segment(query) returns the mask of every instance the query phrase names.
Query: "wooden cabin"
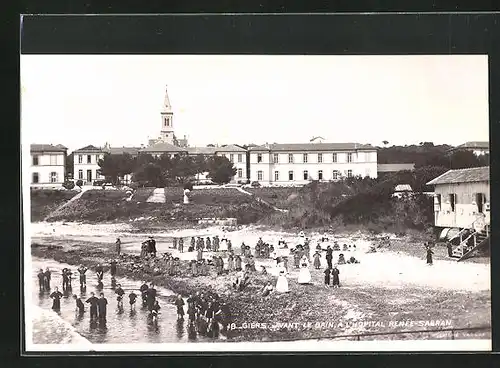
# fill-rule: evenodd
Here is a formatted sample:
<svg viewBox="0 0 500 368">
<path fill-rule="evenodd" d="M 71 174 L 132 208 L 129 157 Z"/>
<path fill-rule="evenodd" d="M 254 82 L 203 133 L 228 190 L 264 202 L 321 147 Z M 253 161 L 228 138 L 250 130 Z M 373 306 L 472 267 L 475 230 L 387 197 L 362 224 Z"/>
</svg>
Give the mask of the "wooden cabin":
<svg viewBox="0 0 500 368">
<path fill-rule="evenodd" d="M 477 248 L 485 239 L 489 240 L 490 220 L 490 178 L 489 167 L 480 167 L 464 169 L 450 170 L 426 184 L 434 186 L 434 222 L 436 227 L 443 229 L 456 229 L 460 245 L 454 252 L 460 259 L 469 251 Z"/>
</svg>

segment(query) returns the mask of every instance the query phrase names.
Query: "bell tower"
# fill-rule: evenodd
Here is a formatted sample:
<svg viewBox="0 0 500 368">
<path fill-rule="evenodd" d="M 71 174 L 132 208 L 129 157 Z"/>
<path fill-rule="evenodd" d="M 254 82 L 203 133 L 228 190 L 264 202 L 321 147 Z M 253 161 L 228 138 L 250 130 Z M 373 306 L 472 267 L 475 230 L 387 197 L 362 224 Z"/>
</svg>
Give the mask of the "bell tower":
<svg viewBox="0 0 500 368">
<path fill-rule="evenodd" d="M 167 87 L 165 90 L 165 95 L 161 113 L 161 124 L 160 137 L 161 141 L 171 144 L 174 144 L 176 139 L 175 139 L 173 123 L 173 113 L 171 105 L 169 100 Z"/>
</svg>

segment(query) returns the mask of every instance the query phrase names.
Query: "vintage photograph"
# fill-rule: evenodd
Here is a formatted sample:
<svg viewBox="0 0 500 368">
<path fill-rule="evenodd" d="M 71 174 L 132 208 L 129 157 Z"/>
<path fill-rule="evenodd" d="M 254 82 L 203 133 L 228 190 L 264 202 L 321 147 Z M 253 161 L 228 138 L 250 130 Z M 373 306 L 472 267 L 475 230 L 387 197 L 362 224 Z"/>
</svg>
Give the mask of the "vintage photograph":
<svg viewBox="0 0 500 368">
<path fill-rule="evenodd" d="M 21 114 L 24 251 L 25 342 L 27 351 L 301 351 L 491 350 L 490 209 L 488 59 L 486 55 L 321 56 L 290 55 L 21 55 Z"/>
</svg>

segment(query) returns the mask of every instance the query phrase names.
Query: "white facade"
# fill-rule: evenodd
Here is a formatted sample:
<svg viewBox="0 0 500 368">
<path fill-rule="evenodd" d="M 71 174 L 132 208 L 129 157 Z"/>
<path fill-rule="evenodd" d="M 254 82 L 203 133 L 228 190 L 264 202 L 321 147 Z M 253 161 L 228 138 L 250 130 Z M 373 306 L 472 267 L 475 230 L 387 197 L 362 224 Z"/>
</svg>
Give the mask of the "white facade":
<svg viewBox="0 0 500 368">
<path fill-rule="evenodd" d="M 317 144 L 304 145 L 302 151 L 286 150 L 286 145 L 276 145 L 278 150 L 273 149 L 273 144 L 269 149 L 253 148 L 250 153 L 250 181 L 257 181 L 262 184 L 283 185 L 301 185 L 306 184 L 313 180 L 326 181 L 338 180 L 344 177 L 367 176 L 373 178 L 377 178 L 377 152 L 375 148 L 370 149 L 334 150 L 316 150 Z"/>
<path fill-rule="evenodd" d="M 74 152 L 74 181 L 82 180 L 84 185 L 92 185 L 95 180 L 103 180 L 104 176 L 97 174 L 100 167 L 98 164 L 99 160 L 104 158 L 105 153 L 104 151 L 92 146 L 92 148 L 85 147 L 81 149 Z"/>
<path fill-rule="evenodd" d="M 231 183 L 235 183 L 240 182 L 244 183 L 249 179 L 247 176 L 247 151 L 243 148 L 232 145 L 217 149 L 216 155 L 226 157 L 233 165 L 237 171 L 234 177 L 232 178 Z"/>
<path fill-rule="evenodd" d="M 46 145 L 31 145 L 30 182 L 32 187 L 59 187 L 65 182 L 65 168 L 66 150 L 56 146 Z"/>
</svg>

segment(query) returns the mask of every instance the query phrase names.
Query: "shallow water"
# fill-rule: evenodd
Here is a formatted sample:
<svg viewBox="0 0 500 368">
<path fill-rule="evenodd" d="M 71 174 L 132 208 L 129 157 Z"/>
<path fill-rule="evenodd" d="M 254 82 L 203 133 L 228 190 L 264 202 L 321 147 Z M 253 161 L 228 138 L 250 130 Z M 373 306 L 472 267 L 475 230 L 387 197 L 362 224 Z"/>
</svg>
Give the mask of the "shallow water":
<svg viewBox="0 0 500 368">
<path fill-rule="evenodd" d="M 69 339 L 60 335 L 73 333 L 57 326 L 61 324 L 55 317 L 57 316 L 74 327 L 74 331 L 92 343 L 167 343 L 197 341 L 209 342 L 215 339 L 197 335 L 192 328 L 187 329 L 187 321 L 177 321 L 176 307 L 165 299 L 174 294 L 169 290 L 157 287 L 157 299 L 161 307 L 157 325 L 153 324 L 148 315 L 148 311 L 142 307 L 140 296 L 137 301 L 135 310 L 131 310 L 128 300 L 128 295 L 131 290 L 140 295 L 139 288 L 141 283 L 130 279 L 117 277 L 117 281 L 125 291 L 123 302 L 123 309 L 118 309 L 116 295 L 110 286 L 110 276 L 105 274 L 103 292 L 108 301 L 107 312 L 107 320 L 105 324 L 90 323 L 89 305 L 85 303 L 91 292 L 99 293 L 95 287 L 98 283 L 95 274 L 92 270 L 87 271 L 87 290 L 81 293 L 78 276 L 73 276 L 72 285 L 72 292 L 80 296 L 85 305 L 85 312 L 83 316 L 78 316 L 75 311 L 75 303 L 71 293 L 66 293 L 61 300 L 61 311 L 52 313 L 52 302 L 48 292 L 40 293 L 38 284 L 37 273 L 39 269 L 48 267 L 52 271 L 51 291 L 55 291 L 56 285 L 62 293 L 62 281 L 61 270 L 65 267 L 70 268 L 75 274 L 77 267 L 49 260 L 32 257 L 32 304 L 48 312 L 43 316 L 36 312 L 33 339 L 34 344 L 45 344 L 58 343 Z"/>
</svg>

